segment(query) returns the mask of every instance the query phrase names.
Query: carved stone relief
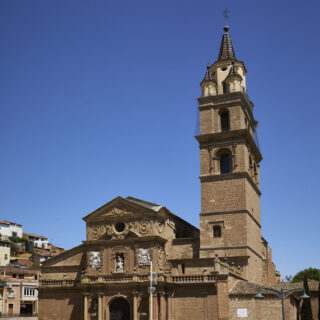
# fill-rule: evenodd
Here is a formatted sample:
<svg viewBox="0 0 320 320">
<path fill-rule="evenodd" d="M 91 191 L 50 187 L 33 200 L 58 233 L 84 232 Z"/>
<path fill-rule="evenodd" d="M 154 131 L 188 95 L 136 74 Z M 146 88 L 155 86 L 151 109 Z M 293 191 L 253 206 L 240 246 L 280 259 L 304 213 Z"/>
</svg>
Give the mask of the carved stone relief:
<svg viewBox="0 0 320 320">
<path fill-rule="evenodd" d="M 87 257 L 88 265 L 89 267 L 96 270 L 100 270 L 102 266 L 102 255 L 100 251 L 90 251 L 87 253 Z"/>
<path fill-rule="evenodd" d="M 141 266 L 149 266 L 151 261 L 151 254 L 150 249 L 140 248 L 138 248 L 136 252 L 136 256 L 138 265 Z"/>
</svg>

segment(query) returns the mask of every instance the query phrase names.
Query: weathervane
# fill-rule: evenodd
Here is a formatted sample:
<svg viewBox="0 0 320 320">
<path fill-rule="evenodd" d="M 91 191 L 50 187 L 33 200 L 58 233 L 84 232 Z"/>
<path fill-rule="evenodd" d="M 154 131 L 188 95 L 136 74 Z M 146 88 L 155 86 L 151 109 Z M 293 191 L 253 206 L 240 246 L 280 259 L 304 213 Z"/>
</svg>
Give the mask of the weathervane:
<svg viewBox="0 0 320 320">
<path fill-rule="evenodd" d="M 227 8 L 223 11 L 223 15 L 225 20 L 225 26 L 228 26 L 229 24 L 230 12 L 228 8 Z"/>
</svg>

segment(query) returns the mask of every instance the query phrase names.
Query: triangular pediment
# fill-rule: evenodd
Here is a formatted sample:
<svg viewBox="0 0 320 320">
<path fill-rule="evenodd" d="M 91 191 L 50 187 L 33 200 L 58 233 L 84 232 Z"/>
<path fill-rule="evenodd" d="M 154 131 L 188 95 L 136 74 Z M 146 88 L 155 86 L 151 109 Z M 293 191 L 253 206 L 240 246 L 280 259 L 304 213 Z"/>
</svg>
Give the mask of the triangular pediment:
<svg viewBox="0 0 320 320">
<path fill-rule="evenodd" d="M 155 214 L 157 213 L 153 210 L 127 200 L 127 199 L 121 197 L 117 197 L 91 213 L 85 217 L 83 219 L 87 222 L 100 221 L 113 218 L 118 218 L 125 217 L 136 216 L 140 214 L 146 214 L 148 213 Z"/>
</svg>

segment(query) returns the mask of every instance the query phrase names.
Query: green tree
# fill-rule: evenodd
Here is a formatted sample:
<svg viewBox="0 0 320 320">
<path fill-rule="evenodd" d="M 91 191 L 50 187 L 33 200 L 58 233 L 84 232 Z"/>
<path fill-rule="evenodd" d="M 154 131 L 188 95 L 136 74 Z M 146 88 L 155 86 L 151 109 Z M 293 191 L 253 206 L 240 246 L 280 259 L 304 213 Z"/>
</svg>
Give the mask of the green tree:
<svg viewBox="0 0 320 320">
<path fill-rule="evenodd" d="M 305 299 L 303 299 L 301 311 L 301 320 L 311 320 L 313 319 L 312 316 L 311 299 L 309 298 Z M 306 294 L 310 297 L 310 292 L 307 279 L 306 277 L 304 280 L 303 286 L 304 284 L 304 290 Z"/>
<path fill-rule="evenodd" d="M 320 269 L 314 268 L 308 268 L 299 272 L 292 278 L 292 282 L 299 282 L 304 281 L 305 277 L 307 279 L 320 281 Z"/>
</svg>

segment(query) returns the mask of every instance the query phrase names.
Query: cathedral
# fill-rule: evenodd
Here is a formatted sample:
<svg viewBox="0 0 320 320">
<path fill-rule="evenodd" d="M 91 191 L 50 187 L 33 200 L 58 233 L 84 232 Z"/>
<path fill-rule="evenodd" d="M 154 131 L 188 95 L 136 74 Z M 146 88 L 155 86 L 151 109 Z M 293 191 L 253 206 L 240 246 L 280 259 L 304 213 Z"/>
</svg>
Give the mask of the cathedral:
<svg viewBox="0 0 320 320">
<path fill-rule="evenodd" d="M 280 319 L 284 312 L 287 320 L 296 319 L 296 308 L 300 289 L 290 291 L 281 305 L 277 292 L 281 289 L 279 275 L 272 261 L 272 251 L 261 231 L 260 193 L 259 181 L 262 156 L 256 137 L 257 120 L 254 115 L 254 105 L 247 93 L 247 70 L 244 62 L 238 59 L 231 39 L 229 27 L 225 25 L 217 59 L 207 69 L 200 85 L 201 91 L 198 100 L 199 132 L 196 138 L 199 145 L 200 167 L 201 203 L 198 227 L 192 225 L 163 205 L 132 197 L 116 197 L 83 218 L 86 224 L 86 240 L 79 245 L 45 262 L 42 267 L 39 297 L 39 320 L 233 320 L 241 318 L 252 319 Z"/>
</svg>

